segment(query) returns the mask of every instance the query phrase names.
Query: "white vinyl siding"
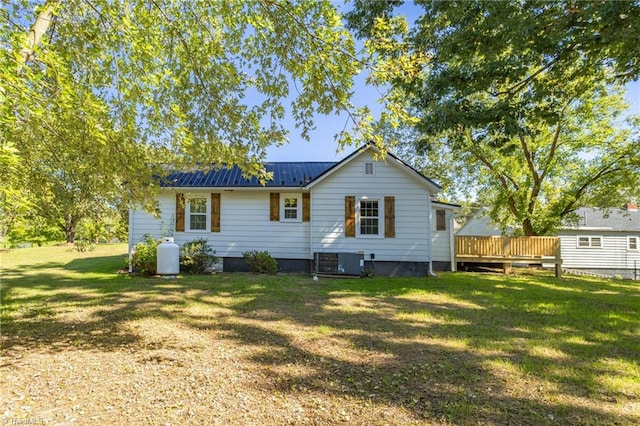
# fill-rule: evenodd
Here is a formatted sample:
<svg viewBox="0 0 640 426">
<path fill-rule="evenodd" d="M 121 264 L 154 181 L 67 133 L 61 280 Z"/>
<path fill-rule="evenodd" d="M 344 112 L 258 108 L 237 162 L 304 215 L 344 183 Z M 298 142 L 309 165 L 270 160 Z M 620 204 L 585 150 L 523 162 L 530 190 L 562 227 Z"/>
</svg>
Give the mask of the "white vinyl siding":
<svg viewBox="0 0 640 426">
<path fill-rule="evenodd" d="M 436 224 L 433 225 L 432 241 L 433 261 L 450 261 L 451 259 L 452 230 L 450 228 L 451 218 L 453 211 L 435 208 L 433 210 L 433 217 L 435 221 L 438 214 L 437 211 L 445 211 L 445 230 L 437 230 Z"/>
<path fill-rule="evenodd" d="M 430 241 L 429 219 L 430 195 L 425 186 L 390 162 L 375 162 L 370 152 L 365 152 L 324 179 L 312 189 L 311 206 L 312 242 L 311 252 L 364 252 L 365 258 L 374 252 L 376 261 L 405 261 L 428 262 Z M 380 212 L 384 212 L 384 196 L 395 196 L 395 238 L 345 238 L 345 195 L 356 195 L 356 206 L 361 197 L 366 194 L 369 199 L 378 199 Z M 365 162 L 374 162 L 374 175 L 364 175 Z M 385 223 L 381 216 L 381 227 Z M 356 230 L 360 227 L 356 222 Z"/>
<path fill-rule="evenodd" d="M 640 250 L 629 250 L 629 238 L 628 234 L 622 231 L 618 232 L 614 231 L 604 232 L 596 237 L 600 238 L 601 246 L 594 248 L 578 247 L 580 237 L 592 237 L 595 235 L 583 232 L 577 235 L 576 232 L 566 230 L 559 233 L 563 263 L 563 267 L 567 268 L 586 269 L 631 269 L 635 267 L 634 261 L 640 264 Z M 595 242 L 590 238 L 590 245 Z"/>
<path fill-rule="evenodd" d="M 300 259 L 310 259 L 309 250 L 309 222 L 273 222 L 269 220 L 269 212 L 270 198 L 269 191 L 226 191 L 221 193 L 221 221 L 224 225 L 220 232 L 212 233 L 204 231 L 174 232 L 175 212 L 175 191 L 165 190 L 158 197 L 161 217 L 157 219 L 150 215 L 140 211 L 134 212 L 133 223 L 133 230 L 130 231 L 133 244 L 141 240 L 142 236 L 147 233 L 159 238 L 163 235 L 173 235 L 177 245 L 199 238 L 207 239 L 219 257 L 241 257 L 244 252 L 252 250 L 267 251 L 276 258 Z M 197 196 L 193 191 L 187 198 Z M 205 196 L 211 191 L 201 194 Z"/>
</svg>

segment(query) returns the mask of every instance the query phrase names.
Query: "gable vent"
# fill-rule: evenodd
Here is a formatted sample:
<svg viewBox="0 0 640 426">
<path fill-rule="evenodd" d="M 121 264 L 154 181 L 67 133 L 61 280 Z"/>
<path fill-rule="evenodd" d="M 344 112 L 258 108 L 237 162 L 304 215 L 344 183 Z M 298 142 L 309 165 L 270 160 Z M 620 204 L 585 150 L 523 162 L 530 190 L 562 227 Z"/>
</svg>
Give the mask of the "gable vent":
<svg viewBox="0 0 640 426">
<path fill-rule="evenodd" d="M 364 165 L 364 174 L 367 175 L 373 175 L 374 173 L 374 164 L 371 162 L 365 162 Z"/>
</svg>

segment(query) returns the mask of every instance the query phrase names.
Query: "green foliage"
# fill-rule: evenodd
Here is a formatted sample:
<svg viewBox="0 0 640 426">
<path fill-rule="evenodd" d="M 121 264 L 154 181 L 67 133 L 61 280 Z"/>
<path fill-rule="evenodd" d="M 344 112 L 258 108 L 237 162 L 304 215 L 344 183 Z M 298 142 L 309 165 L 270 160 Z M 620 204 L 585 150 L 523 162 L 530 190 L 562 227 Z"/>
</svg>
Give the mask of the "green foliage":
<svg viewBox="0 0 640 426">
<path fill-rule="evenodd" d="M 277 263 L 275 259 L 266 251 L 260 251 L 254 250 L 243 253 L 243 257 L 245 262 L 249 264 L 251 272 L 262 274 L 276 274 L 277 270 Z"/>
<path fill-rule="evenodd" d="M 157 252 L 158 240 L 149 234 L 145 234 L 142 239 L 142 241 L 136 244 L 132 255 L 131 264 L 134 270 L 144 275 L 155 275 L 157 267 Z"/>
<path fill-rule="evenodd" d="M 47 242 L 60 241 L 64 241 L 64 234 L 58 228 L 47 223 L 43 218 L 33 215 L 28 215 L 17 218 L 8 225 L 7 236 L 12 245 L 15 245 L 22 242 L 29 242 L 34 244 L 40 246 Z"/>
<path fill-rule="evenodd" d="M 206 239 L 197 239 L 183 244 L 180 249 L 180 270 L 182 273 L 203 274 L 211 271 L 214 265 L 218 262 L 219 258 L 215 255 L 215 251 L 208 243 Z"/>
<path fill-rule="evenodd" d="M 74 244 L 74 250 L 78 252 L 90 252 L 95 250 L 96 246 L 89 241 L 85 240 L 76 240 Z"/>
<path fill-rule="evenodd" d="M 359 2 L 347 18 L 360 34 L 368 36 L 365 44 L 372 57 L 373 70 L 369 81 L 390 87 L 384 98 L 398 109 L 388 108 L 390 117 L 383 116 L 377 125 L 393 131 L 379 134 L 393 138 L 384 142 L 411 141 L 406 154 L 421 157 L 432 168 L 446 171 L 443 184 L 465 186 L 475 200 L 492 206 L 491 217 L 503 226 L 518 225 L 526 235 L 544 235 L 555 231 L 564 217 L 582 204 L 613 206 L 640 196 L 640 167 L 637 160 L 640 147 L 640 127 L 633 119 L 622 125 L 625 105 L 620 84 L 640 76 L 640 61 L 629 53 L 638 42 L 637 35 L 640 28 L 640 5 L 636 2 L 447 2 L 428 1 L 419 3 L 425 11 L 412 28 L 408 28 L 405 17 L 392 15 L 393 6 Z M 410 139 L 395 139 L 402 125 L 411 127 Z"/>
<path fill-rule="evenodd" d="M 125 199 L 145 202 L 145 208 L 153 212 L 154 178 L 161 170 L 148 167 L 159 158 L 178 167 L 185 164 L 239 164 L 247 174 L 269 178 L 261 164 L 268 146 L 285 144 L 294 128 L 306 140 L 314 126 L 313 115 L 337 113 L 350 106 L 352 79 L 359 71 L 353 38 L 344 27 L 338 12 L 330 0 L 307 1 L 153 2 L 97 0 L 93 1 L 71 0 L 62 2 L 46 2 L 36 13 L 54 12 L 51 16 L 37 16 L 29 2 L 18 2 L 2 11 L 2 21 L 10 24 L 0 26 L 0 81 L 0 133 L 8 139 L 0 144 L 0 163 L 26 161 L 32 156 L 34 164 L 42 152 L 45 157 L 55 157 L 55 167 L 47 168 L 47 176 L 64 176 L 63 185 L 73 181 L 75 187 L 99 188 L 106 193 L 118 188 Z M 34 22 L 44 23 L 42 37 L 29 38 Z M 293 128 L 286 127 L 284 118 L 292 118 Z M 113 184 L 128 183 L 120 189 Z M 21 187 L 16 179 L 12 188 Z"/>
</svg>

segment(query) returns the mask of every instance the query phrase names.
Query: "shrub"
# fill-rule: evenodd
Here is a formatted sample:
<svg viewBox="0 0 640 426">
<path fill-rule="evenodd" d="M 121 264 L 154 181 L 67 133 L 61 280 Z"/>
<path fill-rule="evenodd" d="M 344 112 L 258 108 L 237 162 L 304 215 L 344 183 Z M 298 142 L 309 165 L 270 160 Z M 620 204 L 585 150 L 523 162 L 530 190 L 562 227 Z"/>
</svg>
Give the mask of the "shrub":
<svg viewBox="0 0 640 426">
<path fill-rule="evenodd" d="M 76 240 L 74 243 L 74 250 L 78 252 L 90 252 L 94 250 L 95 246 L 88 241 L 84 240 Z"/>
<path fill-rule="evenodd" d="M 155 275 L 157 266 L 157 252 L 158 240 L 146 233 L 143 237 L 142 241 L 136 244 L 132 256 L 132 267 L 143 275 Z"/>
<path fill-rule="evenodd" d="M 257 273 L 274 274 L 277 272 L 277 263 L 275 259 L 266 251 L 259 252 L 255 250 L 243 253 L 243 257 L 245 261 L 249 264 L 251 272 Z"/>
<path fill-rule="evenodd" d="M 185 243 L 180 249 L 180 269 L 182 273 L 201 274 L 211 271 L 216 262 L 220 259 L 215 255 L 215 250 L 209 245 L 205 239 L 198 239 Z"/>
</svg>

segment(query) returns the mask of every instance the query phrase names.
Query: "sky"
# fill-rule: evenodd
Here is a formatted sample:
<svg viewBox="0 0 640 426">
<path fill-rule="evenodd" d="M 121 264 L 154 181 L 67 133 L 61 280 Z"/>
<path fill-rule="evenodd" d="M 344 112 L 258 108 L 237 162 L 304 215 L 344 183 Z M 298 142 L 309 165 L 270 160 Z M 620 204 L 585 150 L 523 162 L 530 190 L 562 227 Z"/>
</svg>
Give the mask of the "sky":
<svg viewBox="0 0 640 426">
<path fill-rule="evenodd" d="M 345 148 L 344 152 L 337 152 L 338 146 L 334 136 L 343 129 L 347 120 L 346 113 L 339 116 L 316 116 L 316 130 L 312 132 L 310 141 L 306 142 L 295 133 L 295 128 L 290 135 L 290 143 L 280 147 L 273 146 L 268 149 L 266 161 L 340 161 L 353 151 L 356 147 Z M 354 100 L 356 106 L 368 105 L 374 111 L 376 107 L 377 92 L 364 84 L 364 79 L 359 76 L 354 88 L 356 94 Z M 631 105 L 629 112 L 633 114 L 640 114 L 640 79 L 627 85 L 626 99 Z M 352 122 L 347 124 L 351 128 Z"/>
<path fill-rule="evenodd" d="M 291 132 L 289 136 L 289 144 L 279 147 L 271 146 L 267 151 L 266 161 L 340 161 L 358 147 L 346 147 L 344 151 L 339 152 L 335 136 L 347 126 L 347 130 L 351 130 L 353 123 L 349 122 L 346 114 L 337 115 L 327 116 L 319 115 L 315 117 L 316 130 L 310 133 L 310 142 L 305 141 L 295 131 L 293 125 L 289 126 Z M 364 84 L 366 75 L 362 74 L 356 77 L 354 84 L 354 97 L 352 101 L 356 107 L 367 106 L 374 112 L 379 111 L 381 107 L 376 102 L 379 96 L 377 90 Z M 627 91 L 626 98 L 630 105 L 629 114 L 640 114 L 640 80 L 627 84 Z M 421 12 L 412 3 L 406 2 L 402 9 L 402 13 L 406 14 L 410 22 L 415 21 L 416 13 Z M 341 9 L 349 8 L 336 1 L 336 5 Z"/>
</svg>

